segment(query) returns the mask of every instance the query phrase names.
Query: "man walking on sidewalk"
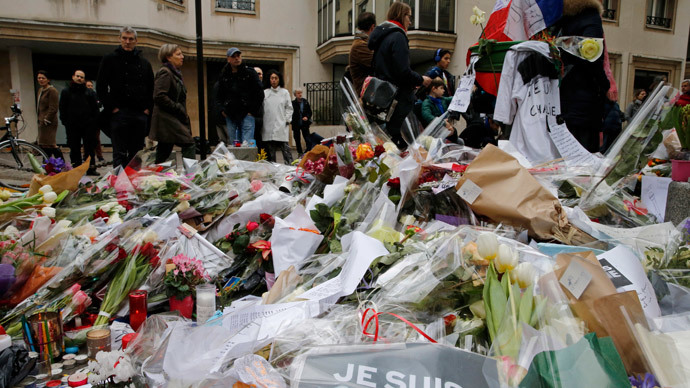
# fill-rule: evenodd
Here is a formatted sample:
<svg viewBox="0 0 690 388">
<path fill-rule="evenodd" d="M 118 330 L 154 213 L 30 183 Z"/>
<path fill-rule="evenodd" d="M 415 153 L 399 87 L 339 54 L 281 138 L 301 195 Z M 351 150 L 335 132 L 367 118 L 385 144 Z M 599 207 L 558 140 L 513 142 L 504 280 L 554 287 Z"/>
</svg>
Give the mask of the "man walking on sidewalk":
<svg viewBox="0 0 690 388">
<path fill-rule="evenodd" d="M 66 129 L 67 141 L 70 151 L 70 160 L 73 167 L 79 166 L 87 157 L 91 157 L 90 161 L 91 165 L 87 171 L 89 175 L 97 175 L 95 165 L 95 152 L 97 129 L 96 125 L 99 112 L 97 96 L 93 90 L 87 88 L 85 84 L 85 72 L 76 69 L 72 77 L 72 81 L 68 87 L 62 90 L 59 105 L 59 117 Z M 84 146 L 84 159 L 82 159 L 81 150 L 82 138 Z"/>
<path fill-rule="evenodd" d="M 142 52 L 136 48 L 137 40 L 137 32 L 130 27 L 123 27 L 120 31 L 120 46 L 112 52 L 104 56 L 101 63 L 96 84 L 98 95 L 106 113 L 111 115 L 109 122 L 113 149 L 113 167 L 119 166 L 126 167 L 130 161 L 144 146 L 144 140 L 147 135 L 149 118 L 153 105 L 153 71 L 150 63 L 143 56 Z"/>
</svg>

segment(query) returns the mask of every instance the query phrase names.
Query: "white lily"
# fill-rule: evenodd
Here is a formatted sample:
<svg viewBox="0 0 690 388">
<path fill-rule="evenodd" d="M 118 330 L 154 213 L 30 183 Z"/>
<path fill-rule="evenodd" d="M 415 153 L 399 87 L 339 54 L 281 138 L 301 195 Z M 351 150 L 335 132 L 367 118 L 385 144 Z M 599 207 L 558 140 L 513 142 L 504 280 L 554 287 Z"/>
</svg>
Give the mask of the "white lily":
<svg viewBox="0 0 690 388">
<path fill-rule="evenodd" d="M 51 191 L 52 192 L 45 193 L 43 196 L 43 202 L 47 204 L 52 204 L 57 199 L 57 195 L 56 193 Z"/>
<path fill-rule="evenodd" d="M 478 237 L 476 242 L 477 244 L 477 250 L 479 254 L 483 259 L 488 260 L 493 260 L 496 256 L 498 252 L 498 247 L 499 245 L 497 236 L 491 232 L 482 232 Z"/>
<path fill-rule="evenodd" d="M 504 273 L 505 271 L 512 270 L 518 265 L 518 253 L 514 249 L 509 246 L 505 244 L 500 244 L 498 248 L 498 253 L 496 257 L 495 266 L 496 270 L 500 273 Z"/>
<path fill-rule="evenodd" d="M 52 192 L 54 191 L 52 187 L 53 186 L 47 185 L 43 185 L 39 190 L 40 193 L 44 195 L 50 192 Z"/>
<path fill-rule="evenodd" d="M 44 216 L 51 217 L 49 218 L 54 218 L 56 214 L 56 212 L 55 208 L 48 206 L 41 208 L 41 214 Z"/>
<path fill-rule="evenodd" d="M 511 281 L 518 284 L 518 286 L 522 289 L 529 287 L 533 283 L 536 272 L 535 268 L 531 263 L 527 262 L 523 262 L 518 265 L 514 270 L 510 272 Z"/>
</svg>

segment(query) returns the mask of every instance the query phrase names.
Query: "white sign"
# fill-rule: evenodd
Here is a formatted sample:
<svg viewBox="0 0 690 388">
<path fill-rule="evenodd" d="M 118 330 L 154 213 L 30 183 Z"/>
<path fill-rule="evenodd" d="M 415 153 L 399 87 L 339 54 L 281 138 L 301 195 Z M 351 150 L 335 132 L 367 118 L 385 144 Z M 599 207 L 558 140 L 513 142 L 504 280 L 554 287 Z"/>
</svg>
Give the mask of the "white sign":
<svg viewBox="0 0 690 388">
<path fill-rule="evenodd" d="M 570 132 L 565 124 L 557 124 L 556 120 L 552 116 L 548 116 L 549 134 L 558 151 L 565 160 L 566 164 L 573 166 L 595 166 L 598 162 L 596 158 L 586 149 L 582 145 Z"/>
<path fill-rule="evenodd" d="M 667 198 L 668 191 L 668 187 L 672 179 L 667 177 L 643 176 L 642 181 L 641 199 L 643 203 L 647 208 L 649 212 L 655 216 L 658 222 L 662 222 L 664 221 Z"/>
<path fill-rule="evenodd" d="M 473 56 L 471 61 L 457 88 L 448 108 L 449 111 L 455 111 L 463 113 L 466 112 L 469 106 L 474 84 L 475 78 L 474 66 L 478 59 L 478 56 Z"/>
</svg>

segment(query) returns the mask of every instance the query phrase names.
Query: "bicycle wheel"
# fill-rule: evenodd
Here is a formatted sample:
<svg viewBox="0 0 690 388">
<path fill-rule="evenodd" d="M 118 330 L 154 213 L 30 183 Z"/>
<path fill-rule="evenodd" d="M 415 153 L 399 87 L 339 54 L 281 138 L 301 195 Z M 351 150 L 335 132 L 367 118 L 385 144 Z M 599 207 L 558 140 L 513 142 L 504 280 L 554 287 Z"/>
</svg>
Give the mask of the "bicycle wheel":
<svg viewBox="0 0 690 388">
<path fill-rule="evenodd" d="M 29 188 L 34 171 L 31 165 L 28 155 L 32 154 L 39 163 L 43 163 L 48 157 L 44 151 L 39 147 L 33 144 L 23 141 L 17 140 L 13 151 L 10 141 L 0 142 L 0 184 L 5 187 L 21 191 L 25 191 Z"/>
</svg>

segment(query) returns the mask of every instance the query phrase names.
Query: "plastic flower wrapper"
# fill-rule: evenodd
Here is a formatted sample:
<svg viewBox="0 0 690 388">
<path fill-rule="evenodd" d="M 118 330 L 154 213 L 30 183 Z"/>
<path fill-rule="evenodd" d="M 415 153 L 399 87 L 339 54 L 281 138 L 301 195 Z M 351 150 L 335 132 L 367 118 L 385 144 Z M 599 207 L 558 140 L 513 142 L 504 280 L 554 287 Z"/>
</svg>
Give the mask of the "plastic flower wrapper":
<svg viewBox="0 0 690 388">
<path fill-rule="evenodd" d="M 378 136 L 375 135 L 371 125 L 367 119 L 367 115 L 361 105 L 359 97 L 355 92 L 353 86 L 349 80 L 344 78 L 340 83 L 340 87 L 344 97 L 341 101 L 343 105 L 342 107 L 344 112 L 343 116 L 346 126 L 356 139 L 363 143 L 367 142 L 373 145 L 382 144 L 390 139 L 381 137 L 382 134 L 379 130 Z"/>
<path fill-rule="evenodd" d="M 273 216 L 285 216 L 290 213 L 296 204 L 298 199 L 292 196 L 286 194 L 278 190 L 271 190 L 264 193 L 255 199 L 242 203 L 240 207 L 219 222 L 212 228 L 206 232 L 206 239 L 214 243 L 222 238 L 232 231 L 236 224 L 244 225 L 249 221 L 256 221 L 262 213 L 269 214 Z"/>
<path fill-rule="evenodd" d="M 351 178 L 354 173 L 354 161 L 353 150 L 349 141 L 346 136 L 338 136 L 334 145 L 335 152 L 338 164 L 338 170 L 340 175 L 348 179 Z"/>
<path fill-rule="evenodd" d="M 239 196 L 239 192 L 245 192 L 249 190 L 249 182 L 245 179 L 238 179 L 230 182 L 220 180 L 203 189 L 195 190 L 191 190 L 187 193 L 189 197 L 181 197 L 182 201 L 176 208 L 182 220 L 202 231 L 207 229 L 224 216 L 232 201 Z"/>
<path fill-rule="evenodd" d="M 678 95 L 678 91 L 670 86 L 660 83 L 657 87 L 649 96 L 638 112 L 607 152 L 598 169 L 592 178 L 592 183 L 582 197 L 580 207 L 587 211 L 600 205 L 610 197 L 612 193 L 606 188 L 600 189 L 604 182 L 613 188 L 617 187 L 623 179 L 643 168 L 647 162 L 647 155 L 651 154 L 662 140 L 660 124 L 671 110 L 673 97 Z"/>
<path fill-rule="evenodd" d="M 150 220 L 141 219 L 137 222 L 135 221 L 123 225 L 118 231 L 120 237 L 117 242 L 113 241 L 105 247 L 105 251 L 116 253 L 117 257 L 113 271 L 112 280 L 107 283 L 105 296 L 100 307 L 99 316 L 94 324 L 105 324 L 117 313 L 130 291 L 139 288 L 153 271 L 160 263 L 159 251 L 162 241 L 155 239 L 153 241 L 145 242 L 137 237 L 139 232 L 145 228 L 150 227 L 155 231 L 157 229 L 156 224 L 164 224 L 166 220 L 160 220 L 152 225 Z"/>
<path fill-rule="evenodd" d="M 297 205 L 290 215 L 283 220 L 279 217 L 275 217 L 275 223 L 270 240 L 273 258 L 273 264 L 276 276 L 291 266 L 298 266 L 315 252 L 324 237 L 301 205 Z"/>
<path fill-rule="evenodd" d="M 321 229 L 323 224 L 328 224 L 329 217 L 322 219 L 315 219 L 313 210 L 311 216 L 314 221 L 326 238 L 330 240 L 332 236 L 337 236 L 341 237 L 359 228 L 372 207 L 379 195 L 380 191 L 376 185 L 367 181 L 363 186 L 354 185 L 345 189 L 348 195 L 332 208 L 333 211 L 331 215 L 333 220 L 334 230 L 330 233 Z M 321 208 L 317 205 L 317 209 Z"/>
<path fill-rule="evenodd" d="M 554 42 L 555 46 L 564 50 L 573 55 L 590 62 L 594 62 L 600 58 L 604 50 L 604 38 L 594 38 L 578 36 L 567 36 L 565 37 L 557 37 Z"/>
</svg>

